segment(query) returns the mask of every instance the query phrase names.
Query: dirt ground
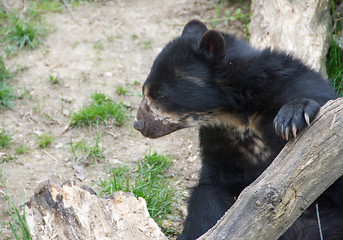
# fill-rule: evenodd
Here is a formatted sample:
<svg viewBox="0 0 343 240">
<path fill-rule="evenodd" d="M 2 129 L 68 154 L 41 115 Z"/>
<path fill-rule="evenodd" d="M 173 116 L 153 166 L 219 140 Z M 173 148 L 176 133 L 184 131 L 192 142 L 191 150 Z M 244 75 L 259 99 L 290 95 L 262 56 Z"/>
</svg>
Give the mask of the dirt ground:
<svg viewBox="0 0 343 240">
<path fill-rule="evenodd" d="M 40 182 L 56 176 L 62 180 L 74 180 L 82 185 L 86 185 L 98 191 L 99 178 L 108 177 L 108 164 L 123 163 L 136 166 L 136 162 L 150 152 L 156 151 L 161 154 L 171 154 L 175 159 L 172 170 L 183 197 L 180 201 L 180 217 L 174 224 L 181 232 L 185 209 L 185 203 L 190 189 L 196 182 L 198 172 L 201 166 L 197 138 L 197 129 L 185 129 L 155 140 L 145 138 L 133 128 L 133 122 L 136 111 L 141 99 L 139 96 L 119 96 L 116 92 L 116 85 L 133 84 L 136 80 L 141 84 L 132 91 L 140 92 L 140 88 L 148 74 L 153 60 L 166 43 L 180 34 L 184 25 L 192 18 L 204 20 L 216 17 L 216 0 L 139 0 L 117 0 L 113 1 L 87 2 L 69 11 L 65 10 L 61 13 L 46 13 L 44 17 L 53 30 L 35 50 L 23 50 L 17 56 L 6 58 L 5 63 L 10 70 L 22 69 L 12 81 L 12 85 L 19 91 L 27 89 L 29 96 L 14 101 L 15 110 L 0 109 L 0 124 L 13 138 L 12 149 L 0 149 L 0 157 L 13 153 L 13 148 L 22 143 L 30 148 L 29 153 L 19 155 L 17 160 L 0 164 L 0 171 L 4 173 L 8 192 L 16 204 L 21 204 L 29 199 Z M 122 101 L 130 106 L 129 117 L 124 126 L 119 127 L 111 125 L 95 127 L 90 129 L 78 128 L 70 129 L 63 133 L 70 121 L 72 113 L 79 110 L 82 106 L 90 101 L 90 95 L 96 92 L 102 92 L 118 101 Z M 100 131 L 100 147 L 105 149 L 105 161 L 87 166 L 74 164 L 70 144 L 71 137 L 75 142 L 83 139 L 92 142 Z M 6 234 L 6 226 L 2 223 L 8 220 L 7 205 L 2 191 L 0 193 L 0 230 Z M 36 136 L 45 132 L 55 137 L 50 147 L 42 149 L 37 146 Z M 240 34 L 238 21 L 229 26 L 219 23 L 215 28 Z M 23 8 L 23 2 L 7 0 L 4 6 L 19 9 Z M 52 84 L 47 78 L 52 71 L 60 77 L 62 84 Z M 228 3 L 227 9 L 237 7 L 237 3 Z M 1 182 L 0 189 L 4 187 Z M 144 46 L 148 42 L 148 47 Z"/>
</svg>

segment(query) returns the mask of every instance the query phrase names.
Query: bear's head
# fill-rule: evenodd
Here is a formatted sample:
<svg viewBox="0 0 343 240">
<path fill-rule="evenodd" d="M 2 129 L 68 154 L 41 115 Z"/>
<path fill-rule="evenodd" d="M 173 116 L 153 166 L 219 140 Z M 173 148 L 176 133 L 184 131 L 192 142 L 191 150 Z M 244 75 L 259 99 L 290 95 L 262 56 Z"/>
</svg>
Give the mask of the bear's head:
<svg viewBox="0 0 343 240">
<path fill-rule="evenodd" d="M 154 62 L 150 73 L 143 86 L 142 92 L 144 96 L 138 110 L 134 125 L 135 129 L 141 132 L 145 137 L 155 138 L 163 136 L 180 129 L 193 126 L 211 120 L 213 113 L 223 105 L 224 100 L 216 87 L 216 83 L 212 81 L 212 67 L 219 63 L 226 56 L 226 42 L 222 34 L 213 30 L 207 30 L 206 26 L 201 22 L 197 20 L 192 20 L 185 25 L 181 36 L 177 38 L 165 46 Z"/>
</svg>

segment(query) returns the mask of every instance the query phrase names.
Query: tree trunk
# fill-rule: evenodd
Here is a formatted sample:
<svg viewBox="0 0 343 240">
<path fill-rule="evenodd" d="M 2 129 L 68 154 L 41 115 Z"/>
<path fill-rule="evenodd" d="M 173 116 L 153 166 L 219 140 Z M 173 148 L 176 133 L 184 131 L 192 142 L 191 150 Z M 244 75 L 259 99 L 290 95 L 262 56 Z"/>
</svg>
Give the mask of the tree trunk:
<svg viewBox="0 0 343 240">
<path fill-rule="evenodd" d="M 215 226 L 199 239 L 264 239 L 278 239 L 293 223 L 309 205 L 331 185 L 336 180 L 343 174 L 343 97 L 334 101 L 330 101 L 324 105 L 310 127 L 306 131 L 302 131 L 298 137 L 289 141 L 284 148 L 268 168 L 263 172 L 261 176 L 242 192 L 235 203 Z"/>
<path fill-rule="evenodd" d="M 296 56 L 303 60 L 309 66 L 319 71 L 327 77 L 325 63 L 329 45 L 328 27 L 331 19 L 330 14 L 329 0 L 319 0 L 315 1 L 311 0 L 252 0 L 252 18 L 249 29 L 251 35 L 250 42 L 254 47 L 263 48 L 269 47 L 283 50 Z"/>
</svg>

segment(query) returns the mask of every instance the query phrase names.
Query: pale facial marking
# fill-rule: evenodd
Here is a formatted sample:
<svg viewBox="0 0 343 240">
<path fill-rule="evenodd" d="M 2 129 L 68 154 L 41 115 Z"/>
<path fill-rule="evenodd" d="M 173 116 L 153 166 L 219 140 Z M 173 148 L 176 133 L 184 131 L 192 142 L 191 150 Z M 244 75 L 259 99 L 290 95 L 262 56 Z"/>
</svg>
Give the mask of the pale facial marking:
<svg viewBox="0 0 343 240">
<path fill-rule="evenodd" d="M 178 78 L 185 79 L 189 80 L 195 84 L 201 87 L 205 87 L 206 85 L 203 81 L 202 79 L 192 76 L 187 75 L 187 74 L 180 70 L 176 69 L 175 72 L 176 77 Z"/>
<path fill-rule="evenodd" d="M 145 97 L 143 101 L 146 101 L 147 106 L 149 107 L 152 114 L 155 120 L 159 120 L 168 123 L 175 123 L 175 124 L 179 123 L 179 117 L 173 114 L 162 111 L 159 107 L 155 106 L 156 105 L 151 103 L 154 102 L 150 100 L 149 97 Z"/>
</svg>

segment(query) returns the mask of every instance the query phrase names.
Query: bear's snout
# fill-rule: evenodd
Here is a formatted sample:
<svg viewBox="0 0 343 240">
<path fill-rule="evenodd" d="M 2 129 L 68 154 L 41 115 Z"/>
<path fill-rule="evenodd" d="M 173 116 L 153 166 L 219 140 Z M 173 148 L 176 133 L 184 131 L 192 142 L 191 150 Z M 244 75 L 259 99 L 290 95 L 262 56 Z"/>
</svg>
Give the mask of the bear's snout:
<svg viewBox="0 0 343 240">
<path fill-rule="evenodd" d="M 134 122 L 134 128 L 140 132 L 146 137 L 152 138 L 156 138 L 164 136 L 185 127 L 180 123 L 170 122 L 167 116 L 164 118 L 155 114 L 151 109 L 147 103 L 146 99 L 144 98 L 141 103 L 137 112 L 136 118 Z"/>
<path fill-rule="evenodd" d="M 145 125 L 143 121 L 141 121 L 135 120 L 134 123 L 134 128 L 139 131 L 142 131 L 144 129 L 144 125 Z"/>
</svg>

